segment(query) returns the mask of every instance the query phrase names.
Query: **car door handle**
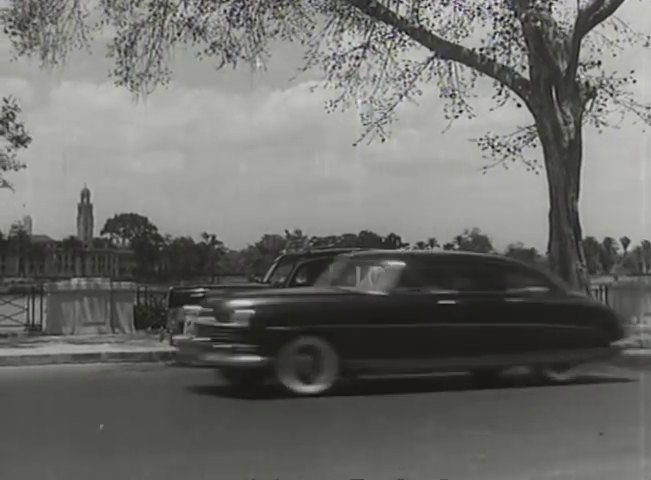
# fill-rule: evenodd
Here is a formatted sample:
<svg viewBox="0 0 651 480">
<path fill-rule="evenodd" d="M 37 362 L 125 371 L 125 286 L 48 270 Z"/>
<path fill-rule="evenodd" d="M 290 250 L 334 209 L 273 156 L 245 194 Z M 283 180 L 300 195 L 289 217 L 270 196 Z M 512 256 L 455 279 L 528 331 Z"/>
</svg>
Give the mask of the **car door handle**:
<svg viewBox="0 0 651 480">
<path fill-rule="evenodd" d="M 437 304 L 442 305 L 453 305 L 457 303 L 457 301 L 455 300 L 441 300 L 437 301 Z"/>
<path fill-rule="evenodd" d="M 508 297 L 504 299 L 504 301 L 509 302 L 521 302 L 525 301 L 525 299 L 518 297 Z"/>
</svg>

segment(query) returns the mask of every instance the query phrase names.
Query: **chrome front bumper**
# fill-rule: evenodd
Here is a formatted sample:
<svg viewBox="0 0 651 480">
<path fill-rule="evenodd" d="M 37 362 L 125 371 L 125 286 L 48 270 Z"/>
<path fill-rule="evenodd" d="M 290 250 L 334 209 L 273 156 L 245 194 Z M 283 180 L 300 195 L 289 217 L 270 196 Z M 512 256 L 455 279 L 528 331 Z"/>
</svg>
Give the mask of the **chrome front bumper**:
<svg viewBox="0 0 651 480">
<path fill-rule="evenodd" d="M 177 348 L 177 360 L 180 364 L 194 367 L 215 368 L 226 367 L 249 368 L 259 368 L 267 365 L 272 361 L 268 358 L 254 353 L 242 352 L 240 347 L 233 345 L 215 343 L 208 338 L 199 338 L 175 337 L 174 344 Z"/>
</svg>

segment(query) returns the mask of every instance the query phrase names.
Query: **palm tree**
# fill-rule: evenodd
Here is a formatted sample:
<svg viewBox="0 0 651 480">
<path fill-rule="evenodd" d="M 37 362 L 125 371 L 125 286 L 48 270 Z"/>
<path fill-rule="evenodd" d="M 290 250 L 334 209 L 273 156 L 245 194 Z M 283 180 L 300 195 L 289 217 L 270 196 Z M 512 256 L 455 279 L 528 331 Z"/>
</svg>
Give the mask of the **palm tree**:
<svg viewBox="0 0 651 480">
<path fill-rule="evenodd" d="M 648 273 L 651 269 L 651 242 L 645 239 L 641 241 L 642 256 L 643 262 L 643 273 Z"/>
<path fill-rule="evenodd" d="M 603 268 L 605 274 L 609 274 L 617 262 L 618 252 L 618 247 L 617 243 L 615 239 L 611 237 L 605 237 L 602 242 L 602 246 L 600 258 L 601 264 Z"/>
<path fill-rule="evenodd" d="M 589 275 L 596 275 L 603 271 L 603 267 L 600 256 L 602 249 L 601 243 L 593 236 L 586 236 L 582 241 L 585 254 L 586 264 Z"/>
<path fill-rule="evenodd" d="M 619 240 L 621 245 L 623 249 L 624 257 L 628 253 L 628 249 L 631 243 L 631 242 L 630 238 L 626 236 L 622 236 Z"/>
<path fill-rule="evenodd" d="M 215 268 L 218 259 L 224 251 L 224 246 L 223 242 L 219 240 L 215 234 L 210 234 L 204 231 L 201 235 L 203 245 L 207 252 L 211 282 L 214 283 L 216 273 Z"/>
<path fill-rule="evenodd" d="M 414 248 L 418 250 L 425 250 L 428 248 L 427 244 L 423 241 L 419 241 L 414 244 Z"/>
<path fill-rule="evenodd" d="M 0 253 L 3 253 L 8 251 L 9 243 L 9 241 L 7 237 L 0 230 Z"/>
</svg>

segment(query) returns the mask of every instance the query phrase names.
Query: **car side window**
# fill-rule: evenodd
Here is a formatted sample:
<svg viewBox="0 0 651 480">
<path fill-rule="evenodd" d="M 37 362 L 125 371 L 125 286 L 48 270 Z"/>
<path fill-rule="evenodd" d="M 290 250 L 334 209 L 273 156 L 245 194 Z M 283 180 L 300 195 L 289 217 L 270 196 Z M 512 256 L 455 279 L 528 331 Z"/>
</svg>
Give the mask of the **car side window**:
<svg viewBox="0 0 651 480">
<path fill-rule="evenodd" d="M 397 289 L 404 291 L 411 291 L 424 290 L 433 291 L 482 292 L 525 292 L 529 293 L 536 292 L 544 293 L 553 290 L 553 284 L 540 273 L 522 268 L 508 266 L 485 264 L 446 263 L 446 264 L 419 267 L 415 266 L 406 269 L 401 276 Z"/>
<path fill-rule="evenodd" d="M 451 267 L 448 270 L 450 289 L 462 292 L 487 292 L 498 291 L 503 288 L 503 284 L 500 278 L 493 269 L 487 268 L 479 265 L 474 267 L 466 266 L 461 266 L 457 268 Z"/>
<path fill-rule="evenodd" d="M 431 292 L 442 291 L 458 291 L 460 292 L 494 290 L 498 286 L 496 280 L 490 271 L 483 271 L 482 269 L 470 268 L 460 265 L 443 265 L 434 266 L 412 267 L 405 270 L 400 279 L 397 289 L 403 291 L 427 290 Z"/>
<path fill-rule="evenodd" d="M 366 275 L 367 275 L 369 270 L 369 266 L 357 264 L 351 264 L 346 267 L 346 269 L 341 272 L 336 280 L 333 284 L 334 286 L 347 287 L 358 287 Z"/>
<path fill-rule="evenodd" d="M 418 271 L 408 266 L 401 274 L 397 284 L 395 290 L 405 290 L 422 288 L 426 286 Z"/>
<path fill-rule="evenodd" d="M 290 282 L 290 286 L 310 286 L 314 284 L 319 277 L 327 268 L 332 263 L 332 259 L 317 259 L 319 260 L 308 261 L 303 263 L 298 266 Z"/>
</svg>

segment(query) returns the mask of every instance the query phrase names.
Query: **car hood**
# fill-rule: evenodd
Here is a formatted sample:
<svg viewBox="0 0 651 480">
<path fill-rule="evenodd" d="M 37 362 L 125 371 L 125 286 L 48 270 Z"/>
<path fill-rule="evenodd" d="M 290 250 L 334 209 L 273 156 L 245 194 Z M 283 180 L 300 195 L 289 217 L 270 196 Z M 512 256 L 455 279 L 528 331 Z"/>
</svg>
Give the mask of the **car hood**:
<svg viewBox="0 0 651 480">
<path fill-rule="evenodd" d="M 237 283 L 235 284 L 228 284 L 214 285 L 206 288 L 208 295 L 212 292 L 219 291 L 235 291 L 255 289 L 260 289 L 262 288 L 267 289 L 271 287 L 267 284 L 259 283 Z"/>
</svg>

